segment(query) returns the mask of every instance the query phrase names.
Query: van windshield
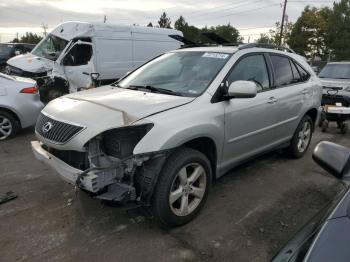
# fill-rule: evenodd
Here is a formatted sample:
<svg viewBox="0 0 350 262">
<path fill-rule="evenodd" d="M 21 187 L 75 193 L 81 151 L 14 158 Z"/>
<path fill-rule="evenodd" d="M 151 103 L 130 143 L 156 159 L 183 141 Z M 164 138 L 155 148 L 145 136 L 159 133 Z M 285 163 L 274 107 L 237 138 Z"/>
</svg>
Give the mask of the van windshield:
<svg viewBox="0 0 350 262">
<path fill-rule="evenodd" d="M 175 94 L 186 96 L 198 96 L 204 92 L 229 59 L 231 55 L 226 53 L 184 51 L 182 52 L 178 52 L 168 53 L 161 56 L 144 65 L 118 83 L 118 87 L 133 89 L 145 89 L 157 91 L 170 94 Z"/>
<path fill-rule="evenodd" d="M 36 55 L 37 56 L 46 58 L 50 60 L 55 61 L 59 56 L 68 43 L 68 41 L 53 35 L 49 34 L 50 35 L 47 35 L 45 39 L 44 39 L 33 49 L 32 54 Z"/>
</svg>

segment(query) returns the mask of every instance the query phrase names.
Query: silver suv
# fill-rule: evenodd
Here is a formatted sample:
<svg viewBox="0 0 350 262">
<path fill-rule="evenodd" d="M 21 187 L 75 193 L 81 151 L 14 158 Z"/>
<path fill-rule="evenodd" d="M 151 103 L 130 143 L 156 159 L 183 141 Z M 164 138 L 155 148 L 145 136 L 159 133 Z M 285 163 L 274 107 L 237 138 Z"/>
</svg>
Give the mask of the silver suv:
<svg viewBox="0 0 350 262">
<path fill-rule="evenodd" d="M 36 127 L 37 141 L 31 142 L 35 156 L 54 169 L 66 181 L 89 192 L 98 199 L 123 203 L 134 202 L 151 207 L 154 217 L 164 224 L 174 226 L 185 224 L 196 216 L 205 203 L 213 180 L 223 175 L 230 169 L 258 154 L 280 147 L 288 147 L 290 154 L 299 159 L 308 149 L 314 127 L 320 112 L 321 90 L 320 81 L 303 58 L 295 54 L 268 48 L 260 48 L 249 45 L 237 47 L 220 46 L 185 48 L 169 52 L 154 59 L 127 75 L 115 84 L 64 96 L 49 103 L 39 117 Z"/>
</svg>

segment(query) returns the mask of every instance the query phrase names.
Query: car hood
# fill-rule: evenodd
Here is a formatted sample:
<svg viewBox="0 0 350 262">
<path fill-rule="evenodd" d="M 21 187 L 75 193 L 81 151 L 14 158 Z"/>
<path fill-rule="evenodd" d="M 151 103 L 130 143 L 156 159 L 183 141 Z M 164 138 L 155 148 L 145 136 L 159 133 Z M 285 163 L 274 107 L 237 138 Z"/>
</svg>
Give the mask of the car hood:
<svg viewBox="0 0 350 262">
<path fill-rule="evenodd" d="M 8 60 L 7 63 L 8 65 L 21 69 L 21 70 L 33 73 L 41 73 L 46 72 L 50 70 L 52 70 L 53 66 L 53 61 L 52 61 L 48 59 L 36 56 L 31 53 L 27 53 L 25 54 L 16 56 Z"/>
<path fill-rule="evenodd" d="M 190 97 L 184 97 L 176 96 L 132 90 L 118 88 L 111 86 L 105 86 L 94 89 L 67 95 L 52 101 L 44 108 L 43 113 L 54 119 L 63 122 L 76 124 L 85 127 L 84 131 L 82 132 L 68 143 L 64 145 L 57 145 L 48 141 L 43 138 L 40 139 L 51 146 L 59 149 L 72 150 L 82 150 L 82 146 L 93 137 L 107 130 L 133 124 L 139 120 L 158 113 L 189 103 L 196 98 Z"/>
<path fill-rule="evenodd" d="M 156 113 L 188 103 L 195 99 L 192 97 L 185 97 L 170 95 L 141 91 L 119 88 L 112 86 L 106 86 L 97 88 L 64 96 L 67 98 L 76 100 L 85 101 L 110 109 L 110 110 L 124 112 L 133 121 L 137 120 Z"/>
</svg>

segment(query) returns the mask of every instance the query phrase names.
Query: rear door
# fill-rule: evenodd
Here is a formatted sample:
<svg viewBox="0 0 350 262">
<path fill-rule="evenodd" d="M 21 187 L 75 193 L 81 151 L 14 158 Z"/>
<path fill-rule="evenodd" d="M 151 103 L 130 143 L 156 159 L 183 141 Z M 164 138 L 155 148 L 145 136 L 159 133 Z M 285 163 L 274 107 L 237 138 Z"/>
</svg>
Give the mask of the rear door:
<svg viewBox="0 0 350 262">
<path fill-rule="evenodd" d="M 272 53 L 269 55 L 272 66 L 274 75 L 274 88 L 275 86 L 274 96 L 277 100 L 276 105 L 279 111 L 276 117 L 278 123 L 276 126 L 276 139 L 283 141 L 287 141 L 292 137 L 297 126 L 305 110 L 308 106 L 307 104 L 310 100 L 311 92 L 308 87 L 307 80 L 310 76 L 304 75 L 299 71 L 303 70 L 300 65 L 295 62 L 294 60 L 287 56 Z M 305 69 L 303 73 L 306 73 Z"/>
<path fill-rule="evenodd" d="M 228 75 L 225 82 L 227 88 L 233 81 L 244 80 L 256 82 L 259 87 L 257 96 L 253 98 L 234 98 L 224 102 L 225 108 L 225 142 L 223 156 L 223 169 L 227 169 L 233 164 L 250 156 L 274 146 L 275 140 L 275 132 L 274 127 L 276 124 L 276 114 L 278 110 L 273 95 L 272 83 L 265 55 L 261 53 L 254 53 L 245 56 L 238 61 L 233 67 L 232 71 Z"/>
</svg>

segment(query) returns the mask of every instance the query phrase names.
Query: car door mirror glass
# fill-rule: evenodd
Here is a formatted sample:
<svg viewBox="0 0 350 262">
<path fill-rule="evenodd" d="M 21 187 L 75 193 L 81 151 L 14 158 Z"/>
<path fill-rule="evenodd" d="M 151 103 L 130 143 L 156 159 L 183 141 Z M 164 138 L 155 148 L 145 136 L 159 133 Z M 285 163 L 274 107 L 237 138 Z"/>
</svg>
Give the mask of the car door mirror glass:
<svg viewBox="0 0 350 262">
<path fill-rule="evenodd" d="M 319 143 L 315 148 L 313 152 L 313 157 L 314 161 L 327 171 L 333 175 L 337 178 L 341 179 L 345 177 L 350 177 L 349 170 L 350 172 L 350 149 L 346 147 L 329 142 L 324 141 Z"/>
<path fill-rule="evenodd" d="M 252 98 L 256 96 L 257 94 L 257 85 L 255 82 L 249 81 L 239 80 L 230 84 L 229 88 L 228 89 L 227 96 L 234 98 Z"/>
</svg>

